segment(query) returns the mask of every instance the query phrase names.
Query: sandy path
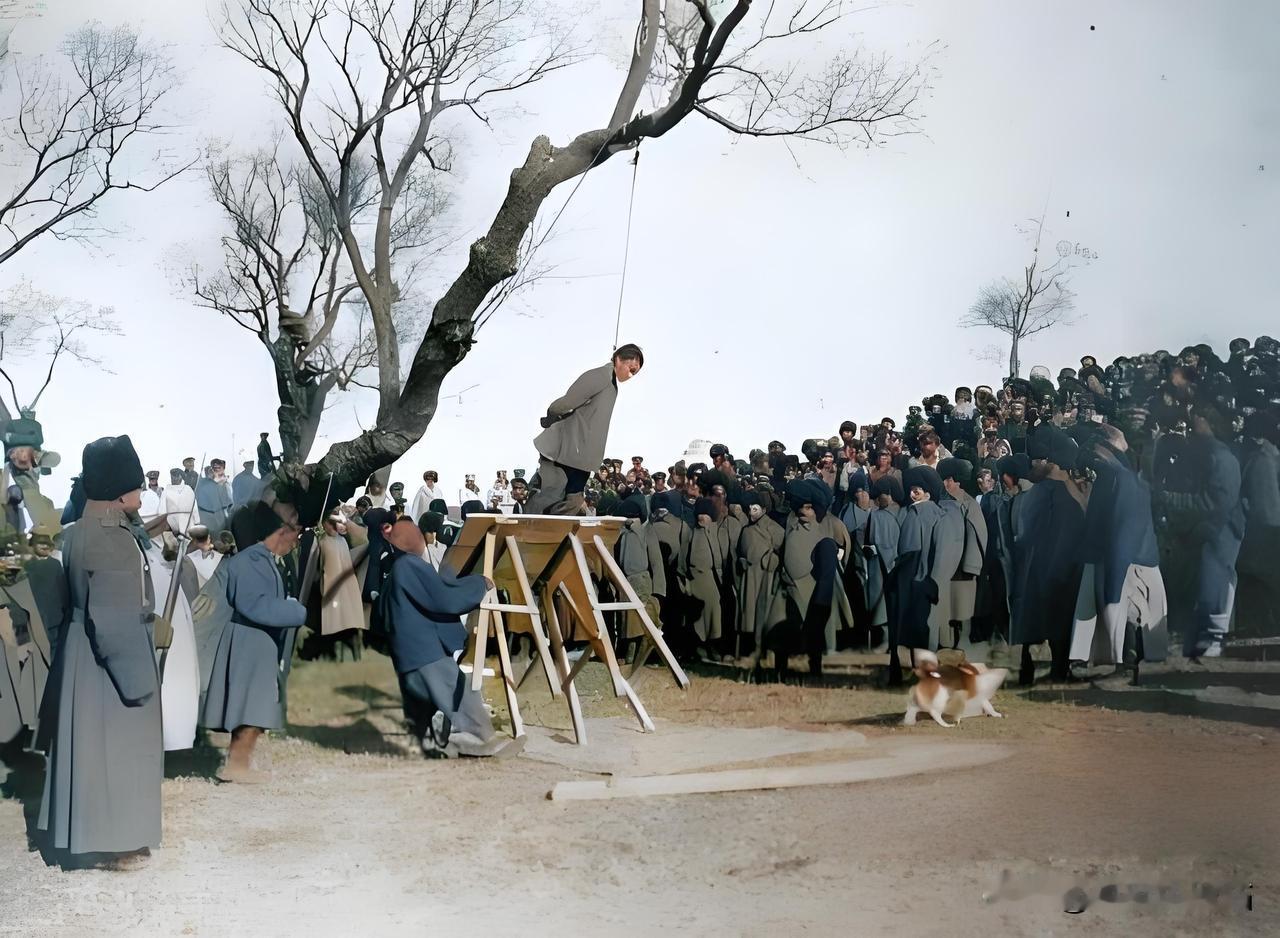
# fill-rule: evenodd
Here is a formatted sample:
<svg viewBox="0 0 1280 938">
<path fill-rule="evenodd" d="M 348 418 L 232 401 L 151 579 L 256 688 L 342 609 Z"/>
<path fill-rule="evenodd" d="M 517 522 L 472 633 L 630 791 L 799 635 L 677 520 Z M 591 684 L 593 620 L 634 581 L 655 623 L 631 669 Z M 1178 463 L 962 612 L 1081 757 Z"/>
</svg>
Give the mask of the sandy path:
<svg viewBox="0 0 1280 938">
<path fill-rule="evenodd" d="M 1275 783 L 1280 732 L 1190 718 L 1090 709 L 1002 696 L 1009 720 L 975 720 L 958 732 L 925 725 L 907 731 L 886 725 L 897 696 L 868 691 L 752 687 L 703 678 L 689 696 L 646 693 L 651 712 L 678 720 L 759 725 L 753 715 L 863 731 L 869 738 L 1000 739 L 1016 751 L 991 766 L 824 788 L 562 804 L 544 800 L 554 782 L 591 774 L 528 759 L 502 763 L 431 762 L 346 749 L 394 750 L 375 733 L 392 712 L 363 709 L 378 692 L 333 694 L 374 673 L 374 664 L 303 667 L 291 697 L 301 736 L 267 741 L 273 781 L 262 787 L 221 786 L 195 775 L 165 783 L 165 843 L 146 870 L 130 875 L 50 869 L 27 847 L 22 800 L 0 799 L 0 935 L 503 935 L 629 934 L 750 935 L 1280 934 L 1280 790 Z M 1080 915 L 1064 915 L 1056 898 L 983 903 L 1006 867 L 1020 876 L 1042 871 L 1091 880 L 1093 895 L 1104 882 L 1247 877 L 1254 881 L 1254 912 L 1226 912 L 1200 901 L 1174 905 L 1096 904 Z"/>
</svg>

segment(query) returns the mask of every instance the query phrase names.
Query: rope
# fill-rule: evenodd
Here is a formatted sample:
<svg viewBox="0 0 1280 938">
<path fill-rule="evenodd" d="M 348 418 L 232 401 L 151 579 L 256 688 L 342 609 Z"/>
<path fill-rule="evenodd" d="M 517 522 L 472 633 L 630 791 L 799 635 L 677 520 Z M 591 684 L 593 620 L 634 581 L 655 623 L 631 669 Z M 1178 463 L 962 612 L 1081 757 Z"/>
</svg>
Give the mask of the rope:
<svg viewBox="0 0 1280 938">
<path fill-rule="evenodd" d="M 638 148 L 632 161 L 633 173 L 629 202 L 623 263 L 616 320 L 615 335 L 613 348 L 616 352 L 620 335 L 620 328 L 629 258 L 629 252 L 635 191 L 638 173 L 638 163 L 640 152 Z"/>
</svg>

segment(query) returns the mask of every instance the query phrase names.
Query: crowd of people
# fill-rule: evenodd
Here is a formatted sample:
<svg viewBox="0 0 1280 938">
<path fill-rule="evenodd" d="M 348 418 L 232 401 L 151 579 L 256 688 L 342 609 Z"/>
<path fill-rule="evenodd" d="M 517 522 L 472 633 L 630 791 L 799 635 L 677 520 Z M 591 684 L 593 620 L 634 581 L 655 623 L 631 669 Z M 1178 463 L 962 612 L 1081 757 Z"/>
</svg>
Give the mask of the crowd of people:
<svg viewBox="0 0 1280 938">
<path fill-rule="evenodd" d="M 1122 668 L 1167 657 L 1171 634 L 1191 661 L 1222 654 L 1228 636 L 1270 638 L 1280 634 L 1280 343 L 1234 339 L 1225 362 L 1205 345 L 1117 360 L 1105 368 L 1088 356 L 1053 379 L 1039 366 L 1026 378 L 926 397 L 898 422 L 843 423 L 832 437 L 804 440 L 797 454 L 777 440 L 738 459 L 724 443 L 659 470 L 602 457 L 617 386 L 640 372 L 644 354 L 630 345 L 579 378 L 543 421 L 537 472 L 500 471 L 484 493 L 470 474 L 452 500 L 432 469 L 409 498 L 402 483 L 372 478 L 352 504 L 320 505 L 309 521 L 269 483 L 278 462 L 264 433 L 256 460 L 228 479 L 224 460 L 186 459 L 163 486 L 159 470 L 145 471 L 128 437 L 107 437 L 86 446 L 70 500 L 60 514 L 39 491 L 39 476 L 57 464 L 31 414 L 12 421 L 5 433 L 5 561 L 0 589 L 0 746 L 19 739 L 48 755 L 39 825 L 56 851 L 130 867 L 158 842 L 163 751 L 192 747 L 200 729 L 230 733 L 224 781 L 258 782 L 252 756 L 261 733 L 283 726 L 289 668 L 295 656 L 359 656 L 368 643 L 392 658 L 408 722 L 427 754 L 500 755 L 490 713 L 459 667 L 470 616 L 495 584 L 451 571 L 447 551 L 468 516 L 483 512 L 582 514 L 620 518 L 617 562 L 672 647 L 684 659 L 731 660 L 787 678 L 797 658 L 818 676 L 828 656 L 846 647 L 888 651 L 890 680 L 901 680 L 902 656 L 961 648 L 969 659 L 1016 663 L 1020 684 L 1032 684 L 1045 656 L 1050 680 L 1070 681 L 1095 664 Z M 640 645 L 636 622 L 617 621 L 613 636 L 625 654 Z"/>
</svg>

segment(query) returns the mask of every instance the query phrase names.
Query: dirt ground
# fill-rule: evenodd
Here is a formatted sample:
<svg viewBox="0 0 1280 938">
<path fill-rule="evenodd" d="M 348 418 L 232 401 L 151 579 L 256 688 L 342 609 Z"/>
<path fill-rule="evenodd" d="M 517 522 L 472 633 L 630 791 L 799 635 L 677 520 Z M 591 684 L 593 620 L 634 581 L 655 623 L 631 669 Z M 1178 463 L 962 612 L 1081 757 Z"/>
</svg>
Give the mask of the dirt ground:
<svg viewBox="0 0 1280 938">
<path fill-rule="evenodd" d="M 164 791 L 164 843 L 146 869 L 135 873 L 61 872 L 29 846 L 28 827 L 39 800 L 39 761 L 13 758 L 0 807 L 0 934 L 76 936 L 120 935 L 672 935 L 1271 935 L 1280 933 L 1280 731 L 1267 719 L 1167 715 L 1124 696 L 1122 712 L 1079 690 L 1002 691 L 996 699 L 1007 720 L 974 719 L 951 731 L 929 723 L 899 727 L 904 695 L 861 686 L 810 688 L 739 683 L 730 672 L 696 675 L 689 691 L 678 691 L 658 669 L 648 669 L 638 691 L 656 720 L 703 726 L 776 727 L 813 732 L 858 731 L 872 748 L 889 740 L 998 742 L 1013 754 L 989 765 L 837 786 L 603 801 L 552 802 L 545 796 L 558 781 L 600 777 L 589 772 L 524 757 L 507 761 L 427 761 L 408 753 L 397 723 L 398 697 L 388 660 L 369 653 L 360 663 L 301 663 L 290 681 L 290 734 L 264 742 L 269 784 L 245 788 L 212 781 L 221 753 L 210 747 L 171 756 Z M 533 679 L 520 694 L 526 723 L 568 730 L 567 712 Z M 578 679 L 590 718 L 627 717 L 593 664 Z M 1163 900 L 1100 902 L 1107 885 L 1183 886 L 1183 901 L 1167 890 Z M 1241 892 L 1215 903 L 1185 894 L 1193 884 L 1251 883 L 1252 912 Z M 1064 914 L 1063 894 L 1072 883 L 1082 883 L 1092 903 L 1080 914 Z M 804 753 L 784 758 L 799 763 L 837 756 Z M 1017 899 L 1018 886 L 1043 894 Z M 1006 893 L 993 895 L 1007 870 Z"/>
</svg>

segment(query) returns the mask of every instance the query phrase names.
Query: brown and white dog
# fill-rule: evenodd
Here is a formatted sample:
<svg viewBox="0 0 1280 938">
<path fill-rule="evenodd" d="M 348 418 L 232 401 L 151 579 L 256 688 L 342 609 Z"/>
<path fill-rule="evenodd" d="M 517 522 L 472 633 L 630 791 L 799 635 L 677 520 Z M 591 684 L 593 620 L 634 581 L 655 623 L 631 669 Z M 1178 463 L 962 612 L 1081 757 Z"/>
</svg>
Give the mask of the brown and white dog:
<svg viewBox="0 0 1280 938">
<path fill-rule="evenodd" d="M 963 718 L 983 714 L 994 717 L 1003 717 L 992 705 L 991 699 L 1007 677 L 1007 668 L 989 669 L 981 663 L 940 664 L 935 654 L 922 650 L 915 650 L 917 682 L 909 693 L 907 710 L 903 721 L 904 725 L 914 725 L 918 712 L 925 711 L 941 726 L 950 727 L 956 724 L 945 722 L 944 715 L 952 712 L 957 723 Z"/>
</svg>

